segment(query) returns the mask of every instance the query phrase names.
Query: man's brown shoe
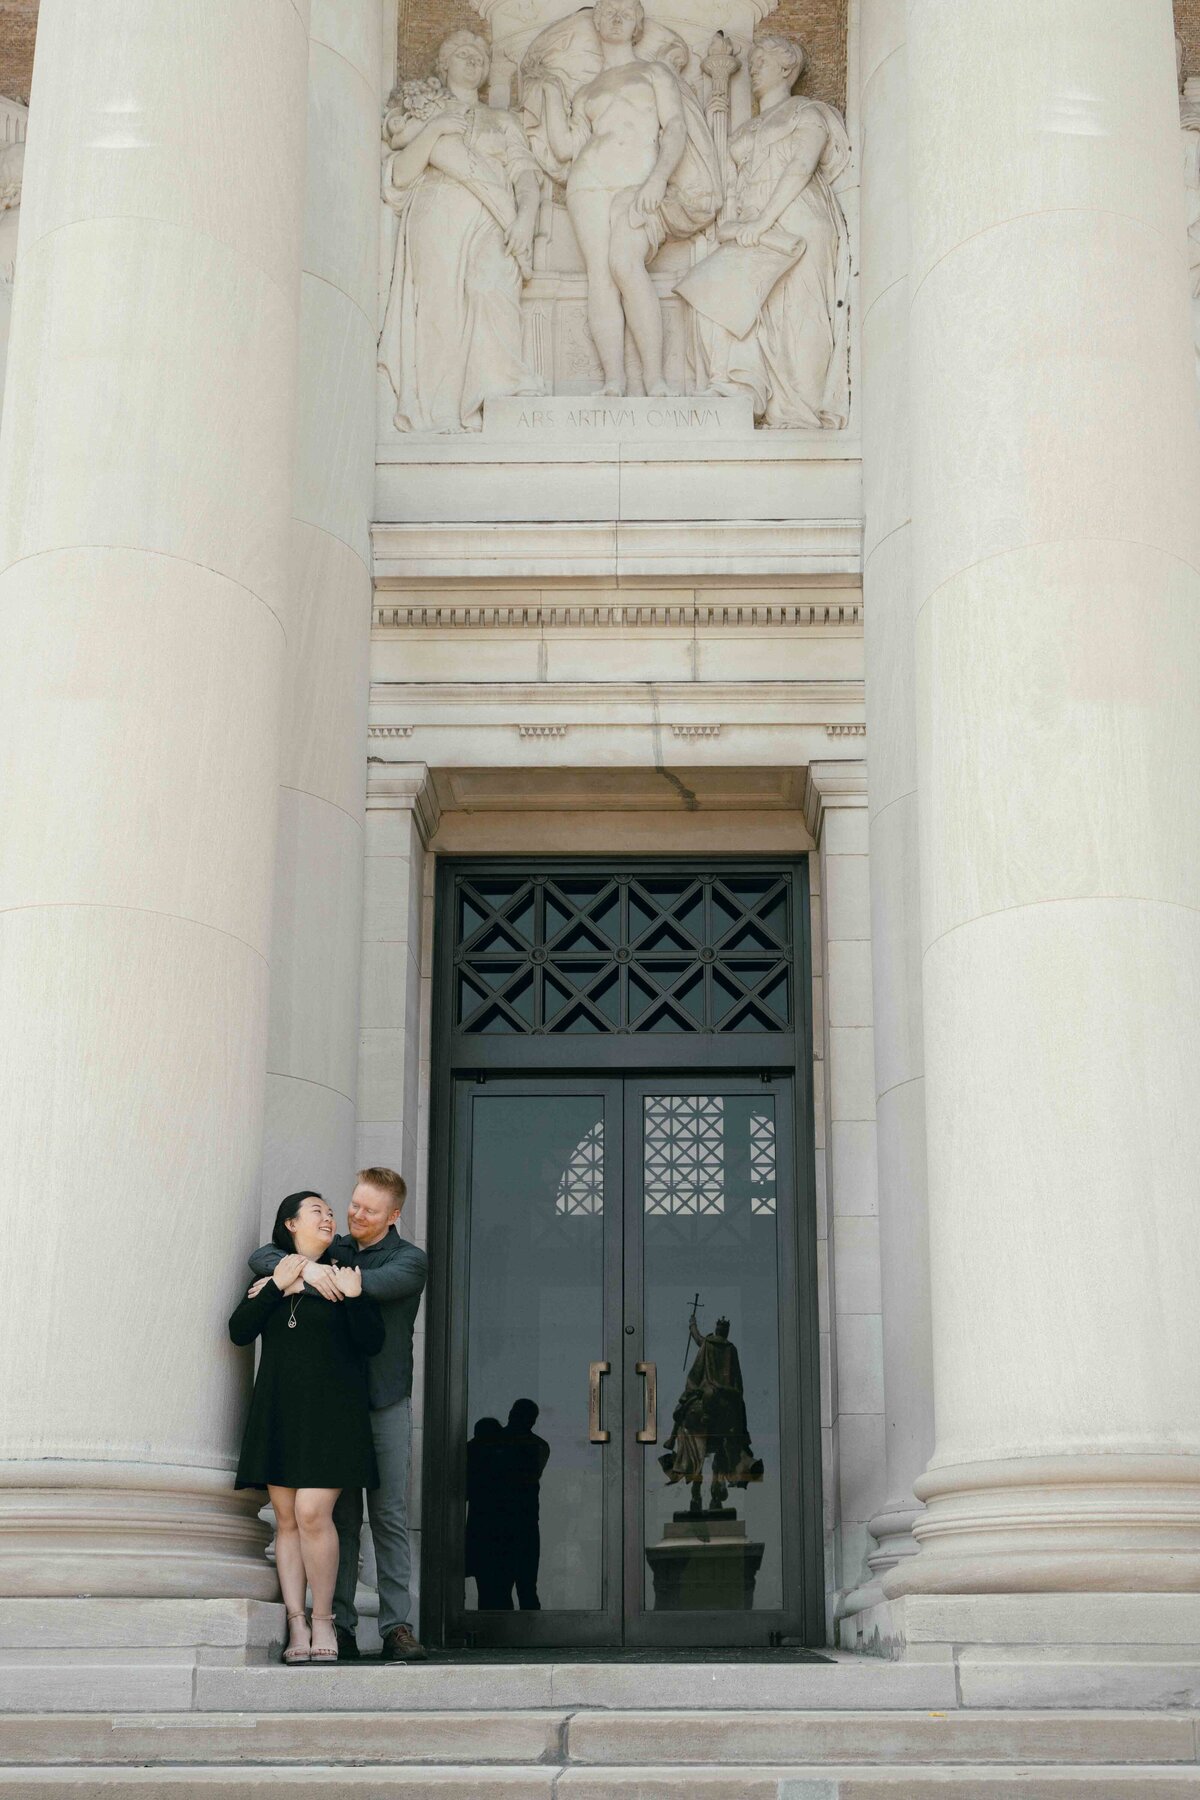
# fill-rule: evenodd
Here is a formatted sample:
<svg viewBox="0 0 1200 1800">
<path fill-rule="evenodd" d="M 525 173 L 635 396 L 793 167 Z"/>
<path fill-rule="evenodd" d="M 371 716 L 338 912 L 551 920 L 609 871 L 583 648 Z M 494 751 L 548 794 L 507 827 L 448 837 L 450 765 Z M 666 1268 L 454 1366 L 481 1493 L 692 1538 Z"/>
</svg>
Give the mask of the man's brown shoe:
<svg viewBox="0 0 1200 1800">
<path fill-rule="evenodd" d="M 383 1642 L 381 1660 L 385 1662 L 414 1662 L 428 1660 L 428 1653 L 415 1637 L 409 1626 L 405 1624 L 397 1627 L 388 1633 Z"/>
</svg>

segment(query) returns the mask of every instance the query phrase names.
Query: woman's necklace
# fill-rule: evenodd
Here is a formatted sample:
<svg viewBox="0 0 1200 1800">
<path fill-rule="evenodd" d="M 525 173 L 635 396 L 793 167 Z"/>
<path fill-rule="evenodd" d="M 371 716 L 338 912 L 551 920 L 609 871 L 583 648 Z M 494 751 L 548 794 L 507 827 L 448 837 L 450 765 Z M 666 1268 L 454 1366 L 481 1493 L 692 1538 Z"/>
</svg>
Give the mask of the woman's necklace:
<svg viewBox="0 0 1200 1800">
<path fill-rule="evenodd" d="M 291 1303 L 288 1324 L 288 1329 L 296 1329 L 296 1312 L 299 1305 L 304 1296 L 301 1294 L 294 1297 Z"/>
</svg>

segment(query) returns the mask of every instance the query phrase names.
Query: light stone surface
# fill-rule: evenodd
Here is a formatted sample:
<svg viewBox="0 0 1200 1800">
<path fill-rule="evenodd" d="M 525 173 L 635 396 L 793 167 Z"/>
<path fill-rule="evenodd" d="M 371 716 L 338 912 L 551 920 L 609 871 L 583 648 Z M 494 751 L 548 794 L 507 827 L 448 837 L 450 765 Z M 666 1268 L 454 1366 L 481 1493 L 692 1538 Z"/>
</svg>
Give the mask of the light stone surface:
<svg viewBox="0 0 1200 1800">
<path fill-rule="evenodd" d="M 1191 1400 L 1200 1374 L 1200 1332 L 1193 1303 L 1200 1264 L 1191 1218 L 1199 1143 L 1190 1104 L 1200 1053 L 1194 1022 L 1199 955 L 1193 792 L 1181 773 L 1200 749 L 1200 707 L 1179 670 L 1191 659 L 1200 595 L 1200 524 L 1191 501 L 1200 473 L 1183 237 L 1171 15 L 1165 0 L 1141 11 L 1063 0 L 1050 28 L 1043 8 L 986 0 L 968 9 L 919 0 L 909 6 L 913 579 L 917 632 L 922 913 L 937 1447 L 917 1490 L 928 1506 L 915 1528 L 922 1551 L 885 1575 L 884 1591 L 1194 1590 L 1200 1583 L 1200 1449 Z M 1113 1326 L 1169 1317 L 1168 1331 Z"/>
<path fill-rule="evenodd" d="M 37 1243 L 41 1278 L 5 1311 L 0 1581 L 6 1592 L 253 1592 L 267 1578 L 253 1506 L 228 1490 L 247 1368 L 220 1340 L 233 1277 L 255 1223 L 266 1043 L 266 985 L 286 578 L 287 491 L 294 395 L 305 35 L 291 0 L 246 9 L 228 0 L 185 14 L 100 0 L 83 15 L 55 6 L 42 17 L 0 457 L 0 665 L 22 675 L 0 718 L 0 767 L 20 806 L 10 810 L 0 932 L 2 1041 L 18 1064 L 0 1079 L 0 1155 L 10 1228 Z M 82 1260 L 73 1216 L 45 1213 L 45 1187 L 88 1195 L 111 1227 Z M 134 1276 L 137 1304 L 96 1306 L 97 1285 L 113 1295 Z M 78 777 L 72 806 L 60 773 L 64 731 Z M 170 1280 L 184 1229 L 193 1280 Z M 45 1294 L 53 1293 L 57 1329 L 45 1331 Z"/>
<path fill-rule="evenodd" d="M 289 641 L 280 788 L 262 1205 L 264 1236 L 282 1195 L 305 1186 L 324 1192 L 342 1222 L 353 1179 L 363 865 L 364 741 L 370 618 L 369 528 L 373 483 L 375 260 L 377 249 L 377 79 L 382 50 L 378 12 L 343 0 L 312 0 L 308 59 L 304 234 L 299 331 L 299 385 L 292 504 L 291 560 L 294 618 Z"/>
<path fill-rule="evenodd" d="M 926 1192 L 913 609 L 910 571 L 908 281 L 908 115 L 906 19 L 904 0 L 864 0 L 862 13 L 863 287 L 864 590 L 871 598 L 864 647 L 871 699 L 870 820 L 871 943 L 874 1005 L 874 1078 L 879 1190 L 879 1229 L 887 1430 L 887 1495 L 870 1526 L 877 1543 L 868 1560 L 872 1579 L 845 1603 L 846 1612 L 878 1602 L 880 1575 L 916 1549 L 910 1532 L 919 1507 L 912 1490 L 933 1446 L 933 1394 Z"/>
</svg>

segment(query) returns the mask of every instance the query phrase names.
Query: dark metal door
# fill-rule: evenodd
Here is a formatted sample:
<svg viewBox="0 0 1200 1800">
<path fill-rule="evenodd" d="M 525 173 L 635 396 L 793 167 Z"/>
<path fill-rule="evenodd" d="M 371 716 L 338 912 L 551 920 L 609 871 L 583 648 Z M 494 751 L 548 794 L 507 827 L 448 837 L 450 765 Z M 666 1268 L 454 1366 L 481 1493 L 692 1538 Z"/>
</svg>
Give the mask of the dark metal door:
<svg viewBox="0 0 1200 1800">
<path fill-rule="evenodd" d="M 796 1249 L 790 1080 L 703 1077 L 631 1080 L 625 1083 L 624 1381 L 625 1391 L 625 1643 L 641 1646 L 752 1646 L 803 1634 L 802 1557 Z"/>
<path fill-rule="evenodd" d="M 449 1376 L 450 1442 L 458 1450 L 448 1484 L 449 1517 L 442 1520 L 442 1553 L 458 1577 L 447 1593 L 447 1636 L 481 1646 L 605 1646 L 621 1642 L 622 1445 L 621 1334 L 621 1083 L 611 1080 L 489 1081 L 456 1083 L 454 1209 L 465 1314 Z"/>
<path fill-rule="evenodd" d="M 804 863 L 445 859 L 439 872 L 430 1176 L 430 1275 L 421 1631 L 430 1643 L 487 1647 L 759 1646 L 780 1635 L 824 1641 L 807 891 Z"/>
</svg>

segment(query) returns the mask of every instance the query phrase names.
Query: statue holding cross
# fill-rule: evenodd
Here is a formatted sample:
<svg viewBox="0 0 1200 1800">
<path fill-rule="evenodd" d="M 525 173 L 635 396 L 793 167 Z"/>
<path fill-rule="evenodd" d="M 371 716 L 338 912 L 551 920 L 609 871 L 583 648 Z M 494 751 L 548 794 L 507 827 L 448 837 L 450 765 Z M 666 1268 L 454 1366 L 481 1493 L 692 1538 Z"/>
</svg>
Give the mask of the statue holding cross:
<svg viewBox="0 0 1200 1800">
<path fill-rule="evenodd" d="M 673 1412 L 673 1427 L 660 1460 L 669 1483 L 687 1481 L 692 1488 L 690 1512 L 701 1513 L 705 1462 L 711 1456 L 710 1512 L 723 1509 L 731 1486 L 744 1488 L 763 1477 L 763 1464 L 752 1455 L 738 1351 L 729 1338 L 729 1319 L 719 1318 L 712 1334 L 702 1334 L 696 1321 L 701 1302 L 696 1294 L 688 1323 L 689 1341 L 697 1347 L 683 1393 Z"/>
</svg>

